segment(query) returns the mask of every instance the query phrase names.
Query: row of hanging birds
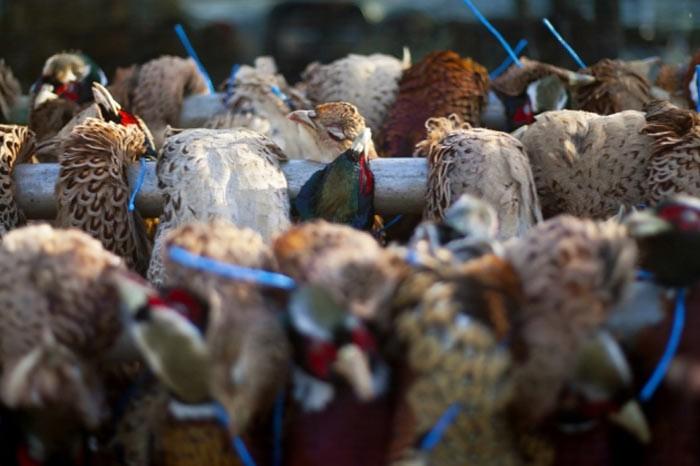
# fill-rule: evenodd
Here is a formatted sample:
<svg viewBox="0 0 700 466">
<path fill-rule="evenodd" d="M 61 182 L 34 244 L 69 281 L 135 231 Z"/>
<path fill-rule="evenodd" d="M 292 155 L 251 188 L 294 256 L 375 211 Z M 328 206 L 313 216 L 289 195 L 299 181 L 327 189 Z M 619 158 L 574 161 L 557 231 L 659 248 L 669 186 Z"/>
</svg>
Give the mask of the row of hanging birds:
<svg viewBox="0 0 700 466">
<path fill-rule="evenodd" d="M 700 464 L 696 407 L 700 407 L 700 349 L 696 342 L 700 296 L 700 200 L 700 162 L 700 120 L 694 110 L 695 57 L 684 70 L 653 62 L 604 60 L 577 73 L 523 58 L 492 82 L 481 64 L 450 51 L 438 51 L 411 65 L 409 56 L 351 55 L 328 64 L 311 63 L 298 84 L 290 87 L 269 57 L 238 67 L 221 87 L 224 110 L 197 128 L 177 129 L 184 97 L 210 91 L 194 60 L 167 56 L 117 71 L 110 86 L 97 64 L 78 51 L 51 56 L 30 92 L 28 125 L 0 125 L 0 395 L 1 463 L 22 465 L 405 465 Z M 423 216 L 383 219 L 374 211 L 372 158 L 410 155 L 427 158 L 429 172 Z M 58 162 L 57 217 L 51 222 L 27 221 L 15 200 L 13 172 L 18 163 Z M 127 165 L 153 158 L 164 203 L 161 218 L 143 218 L 130 205 Z M 291 158 L 324 162 L 292 201 L 280 166 Z M 8 66 L 0 61 L 0 116 L 11 122 L 22 93 Z M 482 113 L 497 97 L 513 134 L 480 127 Z"/>
</svg>

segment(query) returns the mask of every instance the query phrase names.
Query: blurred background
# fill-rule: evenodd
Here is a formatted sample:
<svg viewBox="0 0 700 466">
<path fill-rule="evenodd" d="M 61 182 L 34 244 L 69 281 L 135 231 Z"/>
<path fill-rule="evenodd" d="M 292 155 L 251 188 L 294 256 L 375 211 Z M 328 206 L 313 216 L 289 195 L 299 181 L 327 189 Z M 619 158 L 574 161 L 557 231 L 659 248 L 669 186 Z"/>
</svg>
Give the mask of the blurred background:
<svg viewBox="0 0 700 466">
<path fill-rule="evenodd" d="M 476 59 L 492 70 L 507 56 L 496 41 L 476 19 L 461 0 L 359 0 L 355 1 L 211 0 L 0 0 L 0 58 L 5 58 L 23 84 L 24 90 L 38 77 L 44 60 L 50 55 L 61 50 L 80 49 L 95 59 L 111 77 L 116 67 L 145 61 L 163 54 L 186 55 L 173 30 L 173 24 L 182 23 L 215 83 L 223 81 L 234 63 L 250 63 L 258 54 L 274 55 L 281 71 L 294 83 L 307 63 L 316 60 L 326 62 L 350 53 L 384 52 L 400 56 L 403 45 L 410 47 L 414 61 L 431 50 L 448 48 Z M 526 56 L 574 69 L 575 65 L 540 22 L 542 17 L 548 16 L 589 65 L 604 57 L 641 58 L 656 55 L 671 63 L 682 63 L 700 44 L 700 0 L 473 0 L 513 46 L 523 37 L 529 40 Z"/>
</svg>

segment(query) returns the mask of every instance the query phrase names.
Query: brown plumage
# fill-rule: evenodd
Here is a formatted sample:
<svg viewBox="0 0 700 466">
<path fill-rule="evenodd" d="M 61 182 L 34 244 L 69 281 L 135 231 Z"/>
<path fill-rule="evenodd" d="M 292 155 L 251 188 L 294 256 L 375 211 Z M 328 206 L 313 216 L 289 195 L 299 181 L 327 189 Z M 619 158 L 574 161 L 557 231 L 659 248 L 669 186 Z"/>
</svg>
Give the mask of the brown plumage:
<svg viewBox="0 0 700 466">
<path fill-rule="evenodd" d="M 506 244 L 505 260 L 512 266 L 522 281 L 525 300 L 519 316 L 519 338 L 525 351 L 514 351 L 518 361 L 515 375 L 515 393 L 513 410 L 522 424 L 532 426 L 554 410 L 557 400 L 556 395 L 572 375 L 578 349 L 604 323 L 612 308 L 620 302 L 629 284 L 633 281 L 636 256 L 636 244 L 627 235 L 625 228 L 613 222 L 596 222 L 561 216 L 536 226 L 520 240 Z"/>
<path fill-rule="evenodd" d="M 141 65 L 121 70 L 111 88 L 117 100 L 129 111 L 142 117 L 153 133 L 157 147 L 162 146 L 166 126 L 179 126 L 181 108 L 184 97 L 193 94 L 207 93 L 207 86 L 193 60 L 170 56 L 163 56 Z"/>
<path fill-rule="evenodd" d="M 274 254 L 281 272 L 290 276 L 300 284 L 310 284 L 323 287 L 333 294 L 337 302 L 346 303 L 353 314 L 364 319 L 383 321 L 385 306 L 391 298 L 399 278 L 398 258 L 389 251 L 384 249 L 368 234 L 347 226 L 329 223 L 321 219 L 292 227 L 273 241 Z"/>
<path fill-rule="evenodd" d="M 586 112 L 566 110 L 542 113 L 519 137 L 529 157 L 544 217 L 546 218 L 565 213 L 581 217 L 607 218 L 617 213 L 621 205 L 634 206 L 644 202 L 646 194 L 647 163 L 651 155 L 652 139 L 640 134 L 646 123 L 642 112 L 628 111 L 608 116 L 602 116 Z"/>
<path fill-rule="evenodd" d="M 11 112 L 21 94 L 21 87 L 18 81 L 13 74 L 9 66 L 5 63 L 4 59 L 0 59 L 0 122 L 9 122 L 11 116 Z"/>
<path fill-rule="evenodd" d="M 427 157 L 429 168 L 425 208 L 423 214 L 424 219 L 438 221 L 444 218 L 445 210 L 465 192 L 487 201 L 497 211 L 499 224 L 498 237 L 502 239 L 524 234 L 528 229 L 542 219 L 534 181 L 528 158 L 521 143 L 509 134 L 486 129 L 472 127 L 453 114 L 448 118 L 431 118 L 425 123 L 427 138 L 416 145 L 416 155 Z"/>
<path fill-rule="evenodd" d="M 81 109 L 79 104 L 70 100 L 60 98 L 45 101 L 38 106 L 30 111 L 29 118 L 29 127 L 36 135 L 37 141 L 40 142 L 56 135 Z"/>
<path fill-rule="evenodd" d="M 25 223 L 25 216 L 18 206 L 15 199 L 15 184 L 12 176 L 15 166 L 20 163 L 24 163 L 34 152 L 34 134 L 26 126 L 0 125 L 0 239 L 9 231 Z"/>
<path fill-rule="evenodd" d="M 446 117 L 453 113 L 458 114 L 464 121 L 479 126 L 481 112 L 485 105 L 489 82 L 486 68 L 469 58 L 462 58 L 453 51 L 431 52 L 422 60 L 404 72 L 400 82 L 398 95 L 383 126 L 378 147 L 381 155 L 397 157 L 406 156 L 413 153 L 414 145 L 425 136 L 424 122 L 431 117 Z"/>
<path fill-rule="evenodd" d="M 47 455 L 72 445 L 69 440 L 82 427 L 95 428 L 105 418 L 104 392 L 99 373 L 106 368 L 105 363 L 126 339 L 116 293 L 109 281 L 110 273 L 126 273 L 123 263 L 118 257 L 104 250 L 98 241 L 77 230 L 56 230 L 45 224 L 21 228 L 8 233 L 0 244 L 0 322 L 1 397 L 4 405 L 27 414 L 27 429 L 41 441 Z"/>
<path fill-rule="evenodd" d="M 512 65 L 502 74 L 495 79 L 490 84 L 491 88 L 498 92 L 508 96 L 516 97 L 523 94 L 531 83 L 539 79 L 550 76 L 556 76 L 564 83 L 570 86 L 583 84 L 587 81 L 593 81 L 592 77 L 534 60 L 529 59 L 526 57 L 519 57 L 523 67 Z"/>
<path fill-rule="evenodd" d="M 592 66 L 581 70 L 581 73 L 592 75 L 596 78 L 596 82 L 575 88 L 573 94 L 574 108 L 604 115 L 609 115 L 627 110 L 642 110 L 644 105 L 652 100 L 650 83 L 644 77 L 637 73 L 623 62 L 618 60 L 604 59 Z"/>
<path fill-rule="evenodd" d="M 150 253 L 150 246 L 146 237 L 143 223 L 137 211 L 129 212 L 127 207 L 130 191 L 127 176 L 127 167 L 143 154 L 144 134 L 137 126 L 124 126 L 91 118 L 74 128 L 64 145 L 59 161 L 61 168 L 56 186 L 58 207 L 56 226 L 80 228 L 101 241 L 106 249 L 124 258 L 127 265 L 144 275 L 147 269 Z"/>
<path fill-rule="evenodd" d="M 650 205 L 654 205 L 666 198 L 683 193 L 695 196 L 700 196 L 700 118 L 696 112 L 692 110 L 680 109 L 667 102 L 656 101 L 649 104 L 646 108 L 646 126 L 641 131 L 653 139 L 653 149 L 651 157 L 648 163 L 647 174 L 646 200 Z"/>
</svg>

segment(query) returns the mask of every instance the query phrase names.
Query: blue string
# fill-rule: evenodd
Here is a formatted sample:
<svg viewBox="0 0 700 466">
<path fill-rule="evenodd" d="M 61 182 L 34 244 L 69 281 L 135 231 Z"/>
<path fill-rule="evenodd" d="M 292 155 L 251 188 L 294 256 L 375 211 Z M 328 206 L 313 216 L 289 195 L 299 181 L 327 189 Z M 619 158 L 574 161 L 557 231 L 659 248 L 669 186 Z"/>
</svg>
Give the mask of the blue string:
<svg viewBox="0 0 700 466">
<path fill-rule="evenodd" d="M 246 446 L 244 440 L 239 436 L 237 435 L 232 437 L 232 445 L 238 456 L 244 466 L 257 466 Z M 228 428 L 229 421 L 229 417 L 224 408 L 219 403 L 215 403 L 215 413 L 216 419 L 223 427 Z"/>
<path fill-rule="evenodd" d="M 643 270 L 638 270 L 636 274 L 636 279 L 640 281 L 653 281 L 654 279 L 653 273 L 649 271 Z"/>
<path fill-rule="evenodd" d="M 404 215 L 401 214 L 397 215 L 379 230 L 382 232 L 385 231 L 394 226 L 397 222 L 401 220 L 403 216 Z"/>
<path fill-rule="evenodd" d="M 192 45 L 188 38 L 184 29 L 181 24 L 177 23 L 174 28 L 177 35 L 179 39 L 189 56 L 194 60 L 208 87 L 211 94 L 215 93 L 215 89 L 212 82 L 210 77 L 203 65 Z"/>
<path fill-rule="evenodd" d="M 235 280 L 250 283 L 288 290 L 293 290 L 296 286 L 295 280 L 285 275 L 258 269 L 248 268 L 232 264 L 222 262 L 206 257 L 194 254 L 179 246 L 171 246 L 169 249 L 169 257 L 173 260 L 187 267 L 208 272 Z"/>
<path fill-rule="evenodd" d="M 477 18 L 489 31 L 495 37 L 510 56 L 514 63 L 519 67 L 524 67 L 520 61 L 517 56 L 503 37 L 495 28 L 481 13 L 472 2 L 471 0 L 462 0 L 470 9 Z"/>
<path fill-rule="evenodd" d="M 673 326 L 664 352 L 654 371 L 641 390 L 639 397 L 641 401 L 648 401 L 653 395 L 664 378 L 673 359 L 677 351 L 683 331 L 686 311 L 685 304 L 685 289 L 679 288 L 677 291 L 675 305 Z"/>
<path fill-rule="evenodd" d="M 554 27 L 550 21 L 544 17 L 543 22 L 552 34 L 560 43 L 578 65 L 581 68 L 585 68 L 587 67 L 580 57 L 568 43 L 564 39 Z"/>
<path fill-rule="evenodd" d="M 139 162 L 140 166 L 138 176 L 136 181 L 135 186 L 130 196 L 128 204 L 128 211 L 132 213 L 135 209 L 135 200 L 143 185 L 145 180 L 146 168 L 146 161 L 144 157 L 140 157 Z"/>
<path fill-rule="evenodd" d="M 273 93 L 274 94 L 279 98 L 284 101 L 284 103 L 290 108 L 294 107 L 293 106 L 291 100 L 288 95 L 287 95 L 283 92 L 281 90 L 278 85 L 271 85 L 270 87 Z"/>
<path fill-rule="evenodd" d="M 513 61 L 509 55 L 498 67 L 489 74 L 489 77 L 492 81 L 502 74 L 509 68 Z M 525 39 L 521 39 L 517 44 L 513 51 L 518 56 L 525 48 L 528 44 L 528 41 Z"/>
<path fill-rule="evenodd" d="M 273 448 L 273 466 L 282 466 L 282 441 L 283 423 L 285 399 L 285 393 L 283 389 L 276 399 L 273 416 L 273 439 L 274 443 Z"/>
<path fill-rule="evenodd" d="M 428 451 L 433 449 L 441 440 L 446 430 L 454 421 L 462 409 L 459 403 L 452 403 L 446 410 L 430 431 L 425 435 L 420 443 L 419 449 L 422 451 Z"/>
<path fill-rule="evenodd" d="M 700 113 L 700 65 L 696 65 L 696 70 L 695 68 L 696 76 L 696 83 L 695 81 L 698 97 L 697 95 L 696 104 L 696 111 Z"/>
</svg>

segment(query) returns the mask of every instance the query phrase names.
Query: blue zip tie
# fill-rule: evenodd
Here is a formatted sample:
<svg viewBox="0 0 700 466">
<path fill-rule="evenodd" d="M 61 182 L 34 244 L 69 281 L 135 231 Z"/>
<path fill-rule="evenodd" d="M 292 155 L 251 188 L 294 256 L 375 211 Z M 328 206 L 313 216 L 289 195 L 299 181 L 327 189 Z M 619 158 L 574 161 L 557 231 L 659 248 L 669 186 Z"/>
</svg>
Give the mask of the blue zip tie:
<svg viewBox="0 0 700 466">
<path fill-rule="evenodd" d="M 636 280 L 641 281 L 653 281 L 654 277 L 652 272 L 644 270 L 638 270 L 636 274 Z"/>
<path fill-rule="evenodd" d="M 700 112 L 700 65 L 696 65 L 696 70 L 695 68 L 696 76 L 696 82 L 695 82 L 698 95 L 696 101 L 696 112 Z"/>
<path fill-rule="evenodd" d="M 272 92 L 279 98 L 292 110 L 293 106 L 291 100 L 288 95 L 287 95 L 283 92 L 281 90 L 278 85 L 271 85 L 270 87 Z"/>
<path fill-rule="evenodd" d="M 685 315 L 686 311 L 685 306 L 685 289 L 680 288 L 677 290 L 674 314 L 674 320 L 670 336 L 662 357 L 658 363 L 652 374 L 643 387 L 639 395 L 640 400 L 644 402 L 649 401 L 663 380 L 676 353 L 682 336 L 685 320 Z"/>
<path fill-rule="evenodd" d="M 198 56 L 187 36 L 185 31 L 181 24 L 177 23 L 174 28 L 177 35 L 180 41 L 188 54 L 195 62 L 207 85 L 211 94 L 215 93 L 215 89 L 211 79 Z"/>
<path fill-rule="evenodd" d="M 509 55 L 497 68 L 492 71 L 489 75 L 490 80 L 494 80 L 506 71 L 510 66 L 513 62 L 512 58 Z M 526 48 L 529 42 L 525 39 L 521 39 L 517 44 L 513 50 L 516 55 L 518 55 Z"/>
<path fill-rule="evenodd" d="M 282 466 L 282 456 L 283 452 L 282 447 L 283 420 L 285 403 L 285 391 L 282 389 L 276 400 L 273 415 L 273 466 Z"/>
<path fill-rule="evenodd" d="M 419 449 L 422 451 L 430 451 L 440 442 L 446 430 L 454 421 L 462 409 L 459 403 L 452 403 L 445 411 L 430 431 L 425 435 L 420 443 Z"/>
<path fill-rule="evenodd" d="M 244 440 L 239 436 L 237 435 L 232 437 L 232 445 L 238 456 L 244 466 L 257 466 L 246 446 Z M 215 403 L 215 413 L 216 419 L 224 428 L 228 429 L 229 417 L 224 408 L 219 403 Z"/>
<path fill-rule="evenodd" d="M 477 18 L 491 33 L 495 37 L 510 56 L 514 63 L 519 67 L 524 67 L 520 61 L 517 56 L 503 37 L 495 28 L 481 13 L 472 2 L 471 0 L 462 0 L 470 9 Z"/>
<path fill-rule="evenodd" d="M 135 209 L 135 200 L 143 185 L 145 180 L 146 168 L 146 161 L 144 157 L 140 157 L 139 162 L 140 166 L 138 176 L 133 190 L 130 195 L 128 203 L 128 211 L 132 213 Z"/>
<path fill-rule="evenodd" d="M 581 68 L 585 68 L 587 67 L 580 57 L 568 43 L 564 39 L 554 27 L 550 21 L 544 17 L 543 22 L 552 34 L 560 43 L 578 65 Z"/>
<path fill-rule="evenodd" d="M 380 232 L 383 232 L 387 230 L 393 226 L 403 218 L 403 214 L 398 214 L 391 220 L 385 225 L 380 229 Z"/>
<path fill-rule="evenodd" d="M 194 254 L 179 246 L 171 246 L 169 249 L 169 257 L 184 266 L 218 275 L 238 281 L 257 284 L 266 286 L 288 290 L 292 290 L 296 287 L 296 283 L 291 277 L 281 274 L 258 269 L 249 268 L 232 264 L 222 262 L 206 257 Z"/>
</svg>

